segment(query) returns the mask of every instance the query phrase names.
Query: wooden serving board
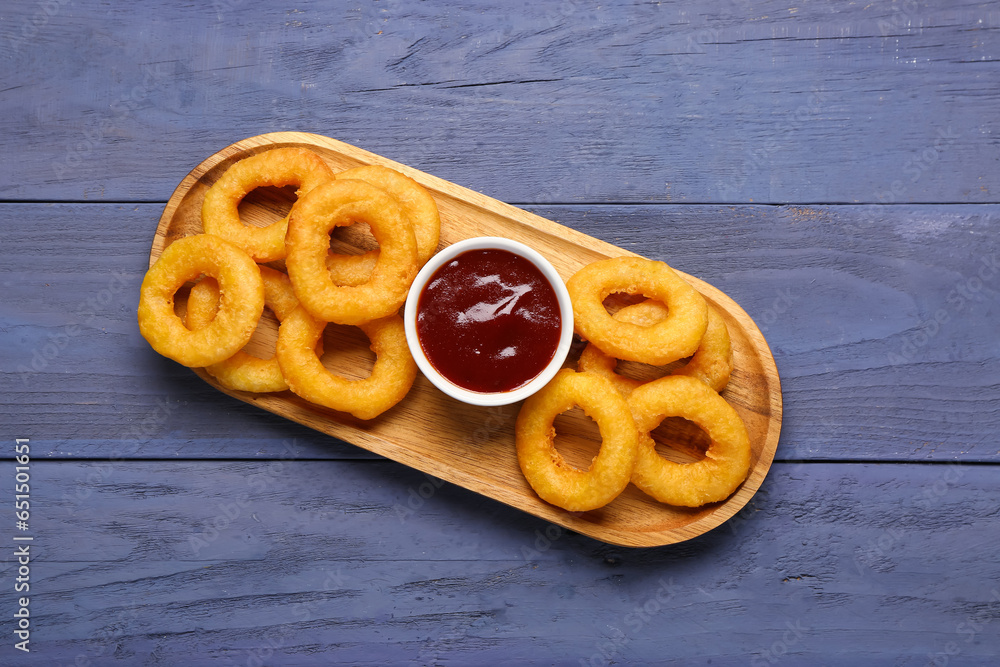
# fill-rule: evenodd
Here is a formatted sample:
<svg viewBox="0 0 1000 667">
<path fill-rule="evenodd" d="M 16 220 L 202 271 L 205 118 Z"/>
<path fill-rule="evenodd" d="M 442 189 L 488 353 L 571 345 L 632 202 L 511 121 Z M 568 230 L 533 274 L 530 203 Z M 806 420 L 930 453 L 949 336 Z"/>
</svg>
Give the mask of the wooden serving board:
<svg viewBox="0 0 1000 667">
<path fill-rule="evenodd" d="M 513 427 L 519 404 L 497 408 L 472 407 L 445 396 L 420 374 L 404 401 L 374 420 L 364 422 L 349 415 L 313 405 L 288 392 L 258 395 L 227 390 L 201 369 L 195 370 L 203 379 L 225 393 L 296 422 L 502 502 L 566 528 L 609 543 L 625 546 L 658 546 L 687 540 L 718 526 L 739 511 L 760 487 L 777 449 L 783 404 L 776 366 L 764 338 L 750 317 L 724 293 L 696 278 L 681 273 L 723 314 L 732 338 L 735 370 L 723 395 L 744 420 L 753 445 L 750 476 L 728 500 L 692 510 L 660 504 L 631 485 L 615 501 L 601 509 L 584 513 L 570 513 L 541 501 L 525 481 L 516 460 Z M 401 171 L 425 186 L 435 198 L 441 215 L 441 248 L 472 236 L 501 236 L 524 242 L 546 256 L 565 280 L 588 262 L 632 253 L 470 190 L 327 137 L 307 133 L 279 132 L 244 139 L 209 157 L 184 178 L 167 203 L 152 243 L 150 266 L 172 240 L 202 231 L 200 213 L 204 192 L 237 160 L 277 146 L 303 146 L 317 152 L 336 171 L 366 164 L 381 164 Z M 366 339 L 354 328 L 329 325 L 325 334 L 325 366 L 350 377 L 363 377 L 373 364 Z M 597 451 L 596 426 L 577 408 L 556 419 L 557 447 L 572 464 L 584 466 Z M 704 433 L 682 420 L 668 420 L 654 432 L 661 454 L 679 461 L 694 460 L 706 446 Z M 295 196 L 289 189 L 261 188 L 251 193 L 239 207 L 247 224 L 266 225 L 285 216 Z M 264 357 L 272 355 L 278 325 L 267 310 L 248 349 Z M 373 245 L 363 229 L 333 240 L 333 247 L 364 249 Z M 566 362 L 575 367 L 578 350 Z M 179 308 L 183 308 L 183 295 L 178 295 Z"/>
</svg>

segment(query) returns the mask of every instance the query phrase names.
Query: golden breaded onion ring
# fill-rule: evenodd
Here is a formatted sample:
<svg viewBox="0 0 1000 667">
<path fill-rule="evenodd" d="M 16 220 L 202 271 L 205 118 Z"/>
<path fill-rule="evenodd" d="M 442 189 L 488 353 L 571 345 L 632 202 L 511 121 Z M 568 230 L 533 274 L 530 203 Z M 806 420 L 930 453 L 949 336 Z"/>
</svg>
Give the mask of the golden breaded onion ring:
<svg viewBox="0 0 1000 667">
<path fill-rule="evenodd" d="M 205 368 L 220 384 L 228 389 L 261 393 L 287 390 L 288 386 L 282 374 L 276 356 L 263 360 L 240 349 L 229 358 Z M 263 282 L 265 307 L 269 307 L 280 323 L 299 305 L 289 279 L 285 274 L 265 266 L 259 266 Z M 219 301 L 219 285 L 214 279 L 205 277 L 192 288 L 187 303 L 187 326 L 192 329 L 197 329 L 208 325 L 216 315 Z"/>
<path fill-rule="evenodd" d="M 360 325 L 361 330 L 369 337 L 376 360 L 369 378 L 352 380 L 332 374 L 323 365 L 315 349 L 322 336 L 326 323 L 315 319 L 300 305 L 280 325 L 277 346 L 277 358 L 289 388 L 297 395 L 313 403 L 351 414 L 360 419 L 373 419 L 395 405 L 406 396 L 417 374 L 417 368 L 407 345 L 402 317 L 394 315 Z"/>
<path fill-rule="evenodd" d="M 701 380 L 716 391 L 721 392 L 727 385 L 733 368 L 731 338 L 724 320 L 716 308 L 708 306 L 708 325 L 697 351 L 685 365 L 671 372 L 670 375 L 686 375 Z M 578 370 L 592 372 L 608 377 L 626 397 L 643 382 L 615 373 L 618 359 L 604 353 L 591 342 L 584 349 L 578 361 Z M 667 307 L 657 301 L 649 300 L 641 303 L 626 306 L 614 314 L 614 319 L 642 326 L 651 326 L 667 317 Z"/>
<path fill-rule="evenodd" d="M 418 267 L 423 265 L 436 251 L 440 237 L 440 218 L 436 202 L 427 190 L 414 180 L 393 169 L 379 165 L 369 165 L 345 170 L 334 175 L 337 180 L 361 180 L 384 190 L 396 200 L 413 229 L 416 245 Z M 342 285 L 355 285 L 366 281 L 374 266 L 380 250 L 372 250 L 358 255 L 329 254 L 327 261 L 335 283 Z"/>
<path fill-rule="evenodd" d="M 703 382 L 687 376 L 667 376 L 639 386 L 629 395 L 628 404 L 639 432 L 639 451 L 632 474 L 632 482 L 640 489 L 660 502 L 679 506 L 694 507 L 727 499 L 745 479 L 749 470 L 751 451 L 749 437 L 743 422 L 737 413 L 722 397 Z M 700 426 L 709 436 L 711 443 L 703 460 L 684 464 L 667 460 L 656 452 L 651 432 L 667 417 L 682 417 Z"/>
<path fill-rule="evenodd" d="M 656 365 L 664 365 L 691 355 L 696 351 L 707 327 L 707 304 L 702 296 L 663 262 L 634 257 L 618 257 L 593 262 L 583 267 L 566 282 L 573 304 L 575 330 L 583 337 L 596 345 L 602 351 L 616 358 Z M 667 318 L 647 327 L 615 320 L 602 303 L 612 293 L 640 294 L 665 303 L 668 309 Z"/>
<path fill-rule="evenodd" d="M 416 249 L 413 231 L 395 200 L 382 189 L 358 180 L 333 180 L 317 187 L 298 200 L 291 211 L 286 241 L 287 253 L 286 266 L 297 297 L 304 308 L 319 321 L 358 325 L 396 313 L 405 300 L 410 285 L 417 271 Z M 381 249 L 369 280 L 359 285 L 336 285 L 326 265 L 330 232 L 334 227 L 351 224 L 357 220 L 368 223 Z"/>
<path fill-rule="evenodd" d="M 237 161 L 205 193 L 202 209 L 202 222 L 204 231 L 221 237 L 246 251 L 255 261 L 263 263 L 283 259 L 286 253 L 284 244 L 288 221 L 288 216 L 265 227 L 246 226 L 240 219 L 238 207 L 243 198 L 254 189 L 265 186 L 282 187 L 292 185 L 297 187 L 297 197 L 302 196 L 318 185 L 333 178 L 333 172 L 318 154 L 303 148 L 285 147 L 268 150 Z"/>
<path fill-rule="evenodd" d="M 218 237 L 206 234 L 200 234 L 176 240 L 167 247 L 146 274 L 141 286 L 138 319 L 140 331 L 156 352 L 189 367 L 202 367 L 214 364 L 232 356 L 248 342 L 254 331 L 264 306 L 264 288 L 259 269 L 252 259 L 242 250 Z M 209 325 L 193 331 L 187 328 L 174 311 L 174 295 L 185 283 L 198 279 L 203 273 L 217 280 L 221 291 L 221 301 L 217 315 Z"/>
<path fill-rule="evenodd" d="M 528 482 L 542 500 L 570 511 L 589 511 L 606 505 L 619 495 L 628 485 L 637 454 L 637 430 L 624 398 L 612 387 L 610 381 L 600 376 L 563 369 L 543 389 L 526 399 L 518 415 L 515 426 L 515 437 L 518 462 Z M 602 440 L 600 451 L 586 472 L 569 465 L 555 448 L 553 424 L 555 417 L 577 405 L 598 424 Z"/>
</svg>

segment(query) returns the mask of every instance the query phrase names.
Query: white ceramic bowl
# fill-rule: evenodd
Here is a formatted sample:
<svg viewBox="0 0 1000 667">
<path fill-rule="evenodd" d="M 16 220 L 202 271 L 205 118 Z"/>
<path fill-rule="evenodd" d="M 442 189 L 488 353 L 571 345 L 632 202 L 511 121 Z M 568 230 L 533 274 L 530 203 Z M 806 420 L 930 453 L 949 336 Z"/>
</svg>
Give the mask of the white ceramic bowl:
<svg viewBox="0 0 1000 667">
<path fill-rule="evenodd" d="M 569 352 L 573 333 L 573 313 L 570 297 L 562 279 L 551 264 L 535 250 L 519 242 L 499 237 L 475 237 L 452 244 L 432 257 L 419 271 L 410 288 L 404 310 L 404 322 L 407 341 L 410 351 L 422 373 L 441 391 L 465 403 L 484 406 L 495 406 L 511 404 L 526 398 L 546 385 L 561 367 Z M 440 267 L 464 252 L 478 249 L 498 249 L 508 251 L 531 261 L 551 283 L 559 304 L 562 327 L 558 344 L 553 358 L 540 374 L 525 384 L 511 391 L 486 393 L 468 390 L 453 383 L 439 373 L 426 357 L 418 337 L 416 327 L 416 317 L 419 298 L 427 283 Z"/>
</svg>

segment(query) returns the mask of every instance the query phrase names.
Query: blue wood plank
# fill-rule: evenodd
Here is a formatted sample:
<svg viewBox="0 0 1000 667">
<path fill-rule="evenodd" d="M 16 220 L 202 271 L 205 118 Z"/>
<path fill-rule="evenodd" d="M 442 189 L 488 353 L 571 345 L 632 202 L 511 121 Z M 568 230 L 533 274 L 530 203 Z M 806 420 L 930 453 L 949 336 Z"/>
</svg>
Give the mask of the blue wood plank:
<svg viewBox="0 0 1000 667">
<path fill-rule="evenodd" d="M 569 207 L 534 207 L 539 214 L 703 278 L 734 297 L 762 327 L 776 357 L 785 393 L 786 416 L 778 458 L 873 460 L 997 460 L 998 413 L 993 408 L 1000 389 L 1000 343 L 997 339 L 1000 248 L 994 231 L 997 208 L 989 206 L 795 207 Z M 0 205 L 0 283 L 6 294 L 0 320 L 6 342 L 0 349 L 5 422 L 18 433 L 34 437 L 50 457 L 145 457 L 283 457 L 292 442 L 299 458 L 368 457 L 367 453 L 221 395 L 185 369 L 155 354 L 138 333 L 135 318 L 138 290 L 160 205 Z M 44 241 L 35 230 L 45 227 L 54 233 Z"/>
<path fill-rule="evenodd" d="M 23 159 L 0 163 L 0 198 L 24 200 L 165 200 L 181 176 L 212 152 L 245 137 L 278 129 L 324 133 L 510 202 L 786 203 L 996 202 L 1000 176 L 995 168 L 1000 35 L 995 7 L 989 2 L 855 3 L 789 8 L 786 3 L 749 1 L 696 8 L 684 3 L 590 2 L 384 2 L 332 7 L 316 0 L 297 3 L 294 11 L 259 0 L 194 4 L 157 3 L 156 8 L 54 1 L 46 4 L 8 3 L 1 9 L 0 52 L 7 65 L 0 93 L 0 148 Z M 30 26 L 41 6 L 54 8 L 41 26 Z"/>
<path fill-rule="evenodd" d="M 994 230 L 998 209 L 992 206 L 836 207 L 566 206 L 532 208 L 539 214 L 703 278 L 731 295 L 763 328 L 782 375 L 786 412 L 779 459 L 998 461 L 996 403 L 1000 389 L 1000 343 L 997 339 L 1000 247 Z M 368 457 L 364 452 L 221 395 L 185 369 L 155 354 L 138 333 L 135 317 L 138 289 L 160 205 L 119 206 L 95 205 L 0 205 L 0 285 L 5 293 L 0 318 L 5 343 L 0 348 L 5 423 L 19 435 L 32 435 L 47 456 L 100 458 L 143 457 L 281 458 L 293 442 L 299 458 Z"/>
<path fill-rule="evenodd" d="M 82 502 L 59 497 L 59 492 L 97 464 L 41 461 L 31 468 L 38 500 L 32 515 L 31 603 L 32 653 L 18 656 L 8 641 L 0 646 L 0 661 L 18 665 L 65 664 L 82 654 L 92 664 L 235 664 L 302 665 L 339 664 L 648 664 L 670 659 L 685 664 L 876 664 L 921 665 L 954 649 L 954 664 L 986 664 L 1000 649 L 999 561 L 994 550 L 999 483 L 992 466 L 777 464 L 750 506 L 727 524 L 695 540 L 668 547 L 631 550 L 605 546 L 447 484 L 420 498 L 424 476 L 391 462 L 300 462 L 296 463 L 130 462 L 115 481 L 97 485 Z M 10 581 L 12 548 L 4 547 L 0 576 Z M 14 619 L 0 616 L 0 634 L 11 638 Z M 0 475 L 11 476 L 12 465 L 2 465 Z"/>
</svg>

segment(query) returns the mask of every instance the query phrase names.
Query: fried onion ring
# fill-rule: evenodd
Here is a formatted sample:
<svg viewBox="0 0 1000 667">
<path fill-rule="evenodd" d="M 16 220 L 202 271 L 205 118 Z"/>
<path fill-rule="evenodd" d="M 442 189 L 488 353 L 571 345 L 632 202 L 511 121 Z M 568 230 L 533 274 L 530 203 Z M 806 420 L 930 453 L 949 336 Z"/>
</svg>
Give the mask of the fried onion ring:
<svg viewBox="0 0 1000 667">
<path fill-rule="evenodd" d="M 287 147 L 268 150 L 240 160 L 232 165 L 205 193 L 202 209 L 202 222 L 204 231 L 221 237 L 246 251 L 257 262 L 275 261 L 285 258 L 285 237 L 288 224 L 288 216 L 263 228 L 244 225 L 240 219 L 238 207 L 243 198 L 254 189 L 265 186 L 283 187 L 289 185 L 297 186 L 297 197 L 302 196 L 320 184 L 333 178 L 333 172 L 318 154 L 303 148 Z"/>
<path fill-rule="evenodd" d="M 262 359 L 240 350 L 231 357 L 205 368 L 222 386 L 234 390 L 262 393 L 283 391 L 288 389 L 276 357 Z M 264 287 L 264 304 L 272 311 L 280 323 L 298 306 L 289 278 L 285 274 L 265 266 L 259 266 Z M 187 303 L 187 326 L 192 329 L 197 329 L 208 325 L 216 315 L 219 299 L 218 283 L 213 279 L 207 277 L 192 287 Z M 323 354 L 320 347 L 316 354 Z"/>
<path fill-rule="evenodd" d="M 604 352 L 616 358 L 656 365 L 664 365 L 691 355 L 696 351 L 707 327 L 707 304 L 701 295 L 664 263 L 636 257 L 618 257 L 593 262 L 583 267 L 566 282 L 573 304 L 575 328 L 577 332 Z M 617 321 L 609 313 L 602 302 L 612 293 L 640 294 L 665 303 L 669 312 L 665 319 L 649 327 Z"/>
<path fill-rule="evenodd" d="M 751 451 L 749 439 L 744 423 L 736 412 L 722 397 L 703 382 L 687 376 L 667 376 L 636 387 L 627 400 L 639 432 L 639 449 L 631 480 L 637 487 L 660 502 L 679 506 L 694 507 L 723 500 L 733 493 L 748 475 Z M 667 460 L 656 452 L 655 443 L 650 434 L 666 417 L 683 417 L 700 426 L 709 436 L 711 442 L 703 460 L 684 464 Z"/>
<path fill-rule="evenodd" d="M 404 218 L 396 201 L 382 189 L 358 180 L 333 180 L 317 187 L 298 200 L 291 211 L 286 242 L 287 252 L 286 265 L 297 297 L 304 308 L 317 319 L 341 324 L 358 325 L 394 314 L 403 303 L 417 270 L 416 250 L 413 230 Z M 329 245 L 329 234 L 333 227 L 352 224 L 355 220 L 368 223 L 381 248 L 369 280 L 359 285 L 336 285 L 326 265 Z"/>
<path fill-rule="evenodd" d="M 625 400 L 612 386 L 609 380 L 600 376 L 563 369 L 541 390 L 527 399 L 519 412 L 515 426 L 515 437 L 518 462 L 528 482 L 542 500 L 570 511 L 588 511 L 604 506 L 618 496 L 628 484 L 637 454 L 637 430 Z M 555 448 L 553 422 L 560 413 L 570 409 L 575 405 L 581 407 L 585 413 L 597 422 L 602 440 L 601 449 L 586 472 L 569 465 Z"/>
<path fill-rule="evenodd" d="M 354 168 L 335 174 L 337 180 L 355 179 L 363 181 L 382 189 L 395 199 L 402 209 L 404 215 L 412 226 L 415 236 L 418 266 L 422 266 L 436 251 L 440 236 L 440 217 L 436 203 L 428 191 L 414 180 L 395 170 L 379 165 L 369 165 Z M 342 285 L 355 285 L 365 282 L 373 270 L 379 251 L 373 250 L 357 255 L 329 254 L 327 264 L 332 272 L 335 283 Z"/>
<path fill-rule="evenodd" d="M 394 315 L 361 325 L 361 329 L 369 338 L 376 360 L 369 377 L 361 380 L 352 380 L 332 374 L 323 365 L 316 351 L 316 346 L 323 334 L 326 323 L 314 318 L 300 305 L 280 324 L 276 355 L 287 384 L 294 393 L 310 402 L 340 411 L 347 412 L 362 420 L 373 419 L 395 405 L 406 396 L 417 374 L 417 367 L 407 347 L 402 317 Z"/>
<path fill-rule="evenodd" d="M 248 255 L 237 247 L 216 236 L 200 234 L 176 240 L 167 247 L 146 274 L 141 286 L 138 313 L 139 330 L 156 352 L 189 367 L 202 367 L 212 365 L 232 356 L 248 342 L 253 333 L 264 307 L 264 287 L 258 267 Z M 217 279 L 221 292 L 221 302 L 217 315 L 209 325 L 193 331 L 187 328 L 174 311 L 174 295 L 185 283 L 196 280 L 202 273 Z"/>
<path fill-rule="evenodd" d="M 733 368 L 731 338 L 724 320 L 715 307 L 708 306 L 708 325 L 697 351 L 683 367 L 674 370 L 669 374 L 691 376 L 704 382 L 717 392 L 721 392 L 727 385 Z M 643 382 L 620 375 L 615 372 L 618 360 L 604 353 L 592 343 L 585 347 L 579 359 L 578 370 L 593 372 L 608 377 L 626 397 Z M 641 326 L 651 326 L 667 317 L 667 308 L 659 301 L 649 300 L 622 308 L 613 316 L 615 320 L 627 322 Z"/>
</svg>

